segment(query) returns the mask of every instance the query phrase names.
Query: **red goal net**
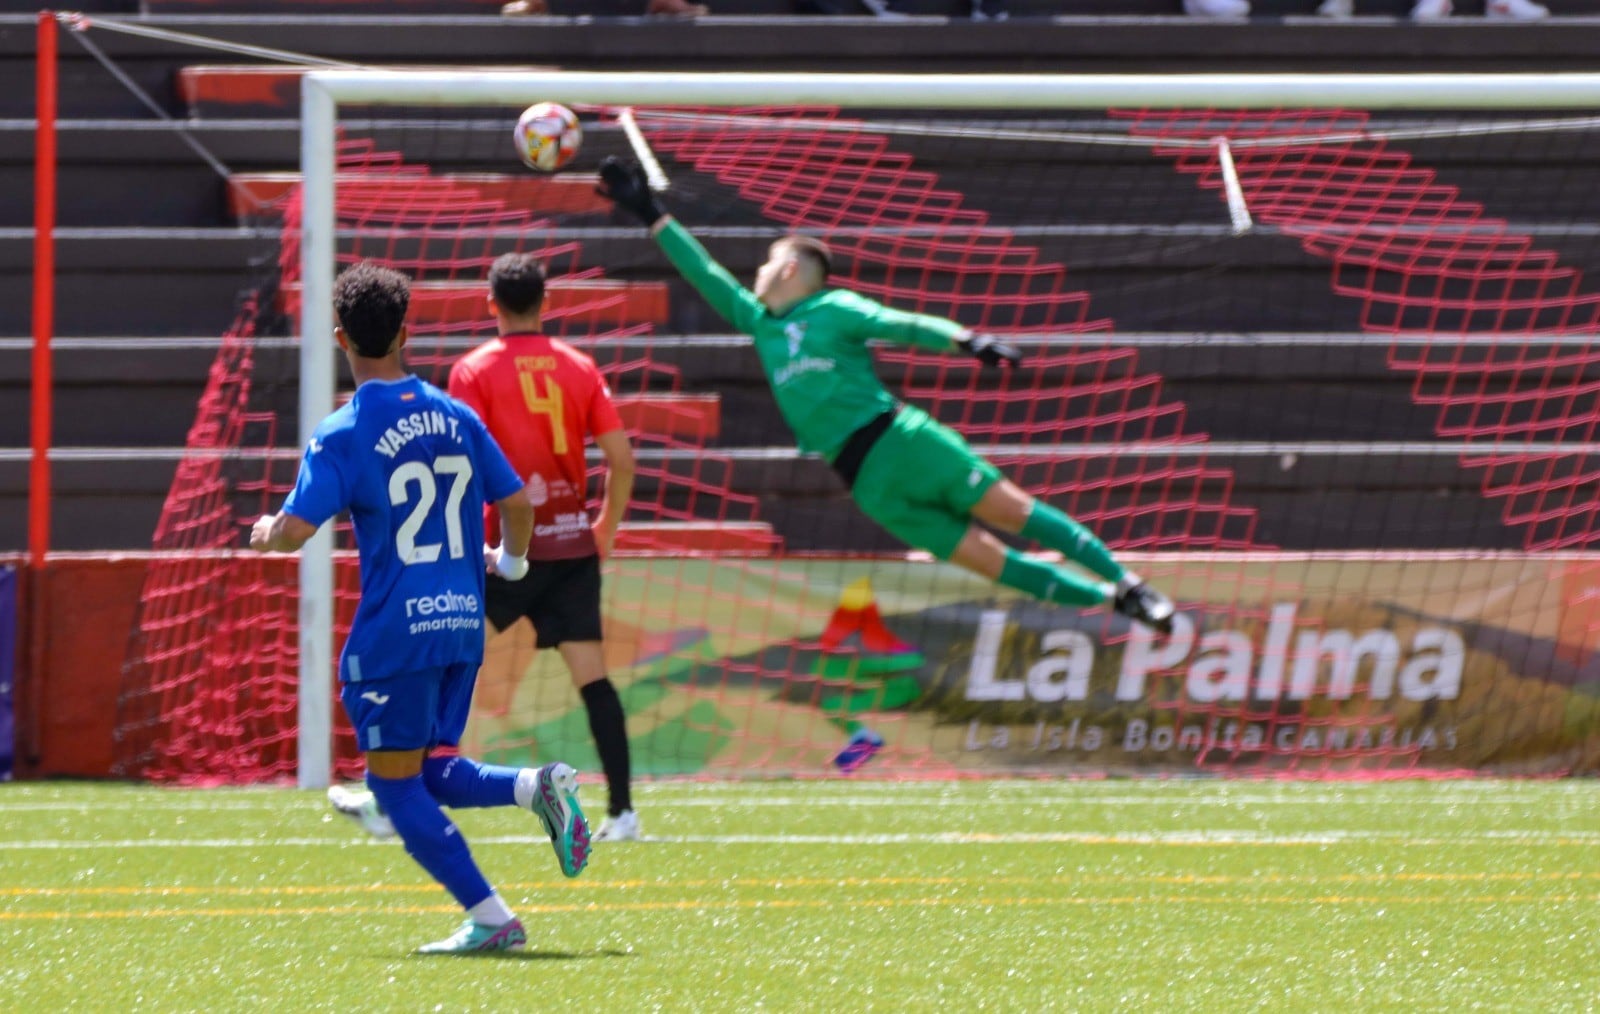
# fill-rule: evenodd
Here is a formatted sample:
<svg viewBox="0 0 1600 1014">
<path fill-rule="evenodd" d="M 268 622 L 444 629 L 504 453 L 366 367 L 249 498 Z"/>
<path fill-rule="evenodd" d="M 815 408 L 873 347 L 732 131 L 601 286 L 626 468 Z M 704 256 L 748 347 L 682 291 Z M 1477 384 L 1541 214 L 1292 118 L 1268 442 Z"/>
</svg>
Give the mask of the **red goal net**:
<svg viewBox="0 0 1600 1014">
<path fill-rule="evenodd" d="M 835 285 L 1012 338 L 1028 355 L 1023 368 L 1002 375 L 962 358 L 883 347 L 877 357 L 885 384 L 960 432 L 1017 483 L 1087 523 L 1128 563 L 1179 599 L 1186 616 L 1168 640 L 1104 612 L 1051 608 L 911 554 L 861 515 L 822 461 L 796 453 L 749 346 L 675 275 L 648 237 L 592 193 L 597 159 L 630 151 L 611 109 L 583 109 L 587 146 L 570 172 L 534 177 L 513 164 L 508 137 L 516 111 L 349 111 L 338 154 L 338 263 L 374 257 L 413 276 L 411 367 L 441 387 L 454 358 L 492 334 L 483 276 L 499 252 L 537 251 L 550 267 L 549 331 L 594 355 L 608 378 L 638 452 L 641 473 L 617 554 L 606 565 L 607 665 L 624 698 L 637 770 L 646 775 L 829 773 L 856 766 L 887 776 L 1142 771 L 1343 776 L 1592 770 L 1600 753 L 1594 546 L 1597 495 L 1595 294 L 1583 271 L 1596 256 L 1590 188 L 1566 185 L 1594 142 L 1578 123 L 1479 116 L 1382 117 L 1353 111 L 848 114 L 832 109 L 634 110 L 673 183 L 663 202 L 747 283 L 774 238 L 798 230 L 827 239 L 840 266 Z M 281 227 L 281 258 L 223 344 L 164 513 L 125 672 L 119 732 L 124 770 L 146 778 L 256 781 L 294 772 L 297 602 L 293 563 L 238 553 L 249 521 L 280 504 L 293 479 L 299 189 L 288 168 L 233 178 L 238 213 Z M 553 653 L 534 653 L 531 631 L 515 627 L 490 646 L 466 746 L 490 760 L 516 764 L 558 758 L 596 769 L 581 702 Z M 345 623 L 358 588 L 352 557 L 339 556 L 337 618 Z M 361 769 L 340 714 L 337 773 Z"/>
</svg>

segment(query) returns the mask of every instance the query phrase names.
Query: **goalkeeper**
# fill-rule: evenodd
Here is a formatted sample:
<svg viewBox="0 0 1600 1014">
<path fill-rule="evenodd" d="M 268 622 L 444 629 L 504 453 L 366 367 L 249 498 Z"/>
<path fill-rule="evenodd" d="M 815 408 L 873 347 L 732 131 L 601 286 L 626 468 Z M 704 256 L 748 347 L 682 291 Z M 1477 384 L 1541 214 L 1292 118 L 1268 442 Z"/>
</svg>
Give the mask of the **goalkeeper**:
<svg viewBox="0 0 1600 1014">
<path fill-rule="evenodd" d="M 859 508 L 900 540 L 1041 600 L 1075 608 L 1110 604 L 1118 612 L 1163 633 L 1171 632 L 1174 604 L 1116 561 L 1106 546 L 1080 523 L 1022 490 L 971 449 L 964 439 L 917 407 L 897 402 L 878 381 L 866 342 L 875 338 L 932 350 L 965 352 L 988 366 L 1020 363 L 1019 351 L 990 335 L 976 334 L 947 319 L 891 309 L 856 293 L 826 287 L 831 265 L 827 245 L 811 237 L 792 235 L 777 239 L 757 273 L 753 292 L 742 287 L 654 198 L 641 167 L 608 156 L 600 168 L 600 193 L 647 225 L 672 264 L 735 329 L 751 336 L 780 411 L 804 451 L 820 453 L 843 479 Z M 1044 544 L 1090 572 L 1064 569 L 1012 550 L 978 523 Z"/>
</svg>

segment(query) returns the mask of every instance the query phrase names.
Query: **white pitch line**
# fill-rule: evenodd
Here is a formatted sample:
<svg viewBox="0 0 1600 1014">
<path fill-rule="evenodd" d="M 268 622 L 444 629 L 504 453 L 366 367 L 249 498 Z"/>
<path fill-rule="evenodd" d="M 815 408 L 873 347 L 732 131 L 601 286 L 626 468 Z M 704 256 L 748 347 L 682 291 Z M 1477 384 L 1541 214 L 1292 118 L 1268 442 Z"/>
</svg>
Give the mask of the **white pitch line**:
<svg viewBox="0 0 1600 1014">
<path fill-rule="evenodd" d="M 807 845 L 831 844 L 865 846 L 906 845 L 993 845 L 1082 844 L 1200 846 L 1275 846 L 1390 843 L 1398 842 L 1410 845 L 1452 845 L 1514 842 L 1527 845 L 1600 845 L 1600 832 L 1542 831 L 1509 831 L 1422 835 L 1389 831 L 1311 831 L 1288 834 L 1269 834 L 1238 830 L 1172 832 L 1095 831 L 987 834 L 962 832 L 842 835 L 680 835 L 649 836 L 646 840 L 653 843 L 733 845 L 738 844 Z M 293 847 L 347 848 L 352 847 L 399 847 L 396 842 L 300 837 L 285 838 L 72 840 L 0 841 L 0 851 L 101 849 L 266 848 Z M 546 845 L 544 836 L 515 835 L 473 837 L 473 845 Z"/>
<path fill-rule="evenodd" d="M 1422 836 L 1401 832 L 1335 830 L 1284 834 L 1264 834 L 1246 831 L 1130 832 L 1126 831 L 1013 833 L 994 834 L 959 832 L 916 834 L 852 835 L 766 835 L 650 836 L 649 841 L 667 843 L 744 844 L 830 844 L 855 845 L 940 844 L 964 845 L 1017 844 L 1108 844 L 1196 846 L 1215 845 L 1307 845 L 1385 842 L 1401 842 L 1414 845 L 1471 844 L 1477 842 L 1519 841 L 1529 844 L 1578 843 L 1600 843 L 1600 832 L 1486 832 Z"/>
</svg>

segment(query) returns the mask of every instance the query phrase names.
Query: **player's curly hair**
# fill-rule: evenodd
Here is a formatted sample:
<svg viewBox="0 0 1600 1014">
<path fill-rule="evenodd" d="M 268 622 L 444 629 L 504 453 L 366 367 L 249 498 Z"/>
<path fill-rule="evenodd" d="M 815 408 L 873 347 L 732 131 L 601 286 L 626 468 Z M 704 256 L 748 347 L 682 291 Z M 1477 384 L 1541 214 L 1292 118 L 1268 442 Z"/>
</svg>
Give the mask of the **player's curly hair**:
<svg viewBox="0 0 1600 1014">
<path fill-rule="evenodd" d="M 361 261 L 342 272 L 335 281 L 333 298 L 336 316 L 357 354 L 367 358 L 382 358 L 389 353 L 405 319 L 410 300 L 410 283 L 405 275 L 371 261 Z"/>
<path fill-rule="evenodd" d="M 511 313 L 520 316 L 537 311 L 543 303 L 546 287 L 544 268 L 535 255 L 528 253 L 507 252 L 498 257 L 491 265 L 488 276 L 491 295 L 499 306 Z"/>
</svg>

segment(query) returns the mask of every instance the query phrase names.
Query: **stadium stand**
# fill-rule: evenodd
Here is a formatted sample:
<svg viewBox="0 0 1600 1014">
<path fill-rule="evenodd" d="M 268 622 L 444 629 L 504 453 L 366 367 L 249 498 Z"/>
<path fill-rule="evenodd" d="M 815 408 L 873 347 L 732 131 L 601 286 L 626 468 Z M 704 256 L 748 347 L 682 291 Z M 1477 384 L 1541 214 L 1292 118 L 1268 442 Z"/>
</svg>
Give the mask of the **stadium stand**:
<svg viewBox="0 0 1600 1014">
<path fill-rule="evenodd" d="M 100 37 L 104 50 L 234 172 L 227 183 L 192 155 L 173 124 L 158 121 L 66 36 L 63 41 L 57 373 L 57 549 L 147 548 L 217 342 L 236 310 L 241 274 L 266 254 L 258 214 L 294 185 L 296 69 L 223 62 L 161 42 Z M 576 69 L 724 68 L 953 71 L 1077 69 L 1587 70 L 1600 32 L 1600 0 L 1554 0 L 1555 21 L 1493 32 L 1466 21 L 1425 27 L 1297 20 L 1308 5 L 1257 0 L 1257 24 L 1191 24 L 1167 2 L 1011 2 L 1008 23 L 950 26 L 966 5 L 917 0 L 893 5 L 911 20 L 795 18 L 777 40 L 764 18 L 787 16 L 787 2 L 717 3 L 718 16 L 691 24 L 631 17 L 633 2 L 595 4 L 598 21 L 562 17 L 508 21 L 480 14 L 499 4 L 148 0 L 139 9 L 171 28 L 355 61 L 457 64 L 555 62 Z M 1267 388 L 1303 390 L 1305 411 L 1271 420 L 1281 439 L 1433 438 L 1434 410 L 1411 396 L 1415 379 L 1354 348 L 1307 358 L 1269 342 L 1228 350 L 1186 347 L 1144 349 L 1129 383 L 1150 382 L 1158 405 L 1184 403 L 1188 430 L 1218 440 L 1259 438 L 1265 422 L 1250 410 Z M 848 507 L 820 462 L 776 465 L 737 452 L 786 442 L 754 366 L 690 341 L 657 351 L 680 389 L 637 391 L 626 404 L 634 419 L 733 452 L 731 488 L 764 499 L 761 515 L 793 549 L 878 549 L 884 542 L 829 543 Z M 1263 459 L 1232 459 L 1210 456 L 1233 477 L 1235 497 L 1259 511 L 1257 538 L 1276 546 L 1304 546 L 1316 536 L 1302 520 L 1311 503 L 1360 511 L 1382 494 L 1385 515 L 1418 519 L 1411 526 L 1373 521 L 1351 527 L 1351 546 L 1523 545 L 1480 492 L 1480 478 L 1442 457 L 1421 475 L 1378 453 L 1353 470 L 1333 462 L 1288 472 Z M 27 405 L 32 17 L 0 22 L 0 399 Z M 1192 274 L 1190 297 L 1271 274 L 1276 291 L 1296 294 L 1238 320 L 1213 319 L 1211 326 L 1258 333 L 1353 332 L 1363 307 L 1329 290 L 1326 264 L 1291 244 L 1265 238 L 1232 243 L 1222 276 Z M 583 264 L 593 276 L 554 291 L 606 326 L 649 323 L 665 333 L 717 335 L 690 294 L 662 268 L 655 278 L 603 279 L 604 264 Z M 1150 266 L 1133 264 L 1115 238 L 1077 239 L 1071 255 L 1097 315 L 1116 320 L 1120 334 L 1161 334 L 1184 328 L 1167 303 L 1139 299 L 1127 277 Z M 584 179 L 501 176 L 475 152 L 434 164 L 443 191 L 472 193 L 501 209 L 601 214 Z M 26 456 L 0 456 L 0 549 L 23 544 Z M 1213 216 L 1211 197 L 1174 187 L 1139 220 L 1155 227 Z M 418 313 L 443 321 L 470 290 L 423 286 Z M 763 252 L 757 240 L 717 246 L 734 271 L 748 277 Z M 0 413 L 0 448 L 27 446 L 27 412 Z M 651 260 L 648 240 L 612 240 L 608 255 L 631 265 Z M 1332 398 L 1363 409 L 1335 423 L 1314 408 Z M 1197 266 L 1216 254 L 1201 244 L 1162 254 Z M 1103 172 L 1172 172 L 1145 156 Z M 1583 195 L 1563 194 L 1583 222 L 1600 216 Z M 1399 17 L 1408 4 L 1378 2 L 1360 10 Z M 291 282 L 277 294 L 279 311 L 291 312 L 298 294 Z M 100 2 L 88 10 L 132 14 L 133 3 Z M 915 382 L 915 369 L 892 361 L 886 374 Z M 289 360 L 292 349 L 266 341 L 260 354 Z M 1509 199 L 1544 200 L 1549 195 L 1520 189 Z M 84 448 L 121 448 L 109 458 Z M 680 466 L 663 457 L 660 477 Z M 639 495 L 653 497 L 647 472 Z"/>
</svg>

